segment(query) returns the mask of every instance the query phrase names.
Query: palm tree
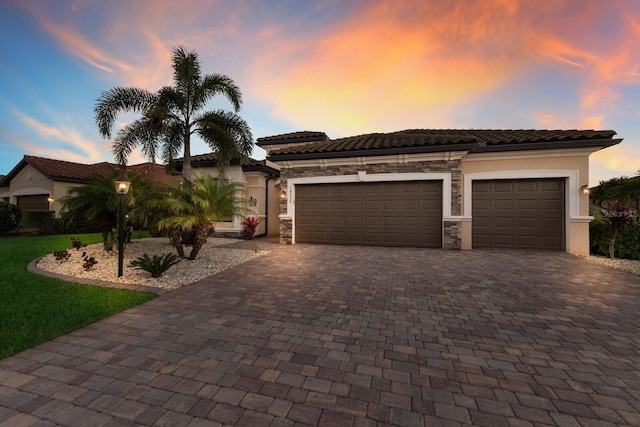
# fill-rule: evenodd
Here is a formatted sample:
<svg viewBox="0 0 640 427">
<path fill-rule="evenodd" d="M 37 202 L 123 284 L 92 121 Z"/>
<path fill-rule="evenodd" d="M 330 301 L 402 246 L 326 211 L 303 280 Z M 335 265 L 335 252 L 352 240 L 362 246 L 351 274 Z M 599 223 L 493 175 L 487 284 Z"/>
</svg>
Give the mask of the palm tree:
<svg viewBox="0 0 640 427">
<path fill-rule="evenodd" d="M 629 177 L 623 176 L 618 178 L 613 178 L 606 181 L 601 181 L 598 186 L 593 189 L 591 196 L 593 203 L 597 205 L 613 200 L 623 200 L 631 202 L 640 197 L 640 176 Z"/>
<path fill-rule="evenodd" d="M 164 211 L 168 215 L 158 221 L 160 227 L 169 231 L 169 237 L 181 257 L 184 256 L 180 235 L 175 231 L 179 229 L 193 229 L 193 245 L 188 260 L 195 260 L 202 246 L 206 243 L 207 237 L 213 229 L 212 223 L 221 222 L 226 218 L 245 213 L 247 211 L 244 198 L 239 197 L 240 186 L 225 179 L 217 179 L 205 174 L 190 182 L 186 181 L 180 188 L 168 189 L 164 197 L 151 201 L 151 205 Z"/>
<path fill-rule="evenodd" d="M 112 148 L 117 162 L 126 166 L 128 157 L 136 146 L 140 146 L 143 154 L 154 163 L 160 148 L 163 161 L 169 165 L 183 147 L 183 165 L 182 174 L 187 181 L 191 181 L 191 135 L 198 134 L 219 156 L 219 166 L 222 170 L 233 158 L 245 159 L 249 156 L 253 147 L 252 135 L 248 125 L 237 113 L 242 103 L 241 91 L 230 77 L 220 74 L 210 74 L 202 75 L 197 53 L 178 46 L 173 51 L 174 87 L 162 87 L 156 94 L 143 89 L 127 87 L 116 87 L 101 93 L 95 105 L 95 120 L 102 138 L 110 138 L 113 125 L 117 115 L 126 112 L 139 112 L 143 116 L 119 130 Z M 202 111 L 208 101 L 217 95 L 223 95 L 233 105 L 234 113 L 223 110 Z"/>
<path fill-rule="evenodd" d="M 113 230 L 117 225 L 118 194 L 114 190 L 114 181 L 120 172 L 114 170 L 109 175 L 102 177 L 97 176 L 88 183 L 80 186 L 69 188 L 61 202 L 64 213 L 62 217 L 65 224 L 70 224 L 78 221 L 82 222 L 87 221 L 96 221 L 101 231 L 105 248 L 108 249 L 108 242 L 113 240 Z M 127 204 L 132 200 L 133 194 L 127 194 Z"/>
</svg>

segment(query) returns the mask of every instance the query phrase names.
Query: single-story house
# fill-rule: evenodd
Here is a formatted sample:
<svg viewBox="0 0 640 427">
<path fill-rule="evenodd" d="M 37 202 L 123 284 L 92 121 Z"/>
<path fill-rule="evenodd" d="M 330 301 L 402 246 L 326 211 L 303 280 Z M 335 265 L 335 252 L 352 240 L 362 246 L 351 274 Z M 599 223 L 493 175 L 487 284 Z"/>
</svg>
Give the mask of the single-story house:
<svg viewBox="0 0 640 427">
<path fill-rule="evenodd" d="M 67 189 L 87 183 L 93 178 L 107 175 L 120 167 L 112 163 L 104 162 L 93 164 L 84 164 L 54 159 L 25 155 L 21 161 L 0 181 L 0 200 L 15 204 L 24 212 L 40 210 L 47 210 L 54 211 L 57 218 L 60 213 L 61 201 L 66 195 Z M 136 165 L 128 166 L 126 170 L 142 176 L 146 176 L 154 181 L 168 184 L 176 181 L 176 178 L 166 174 L 164 166 L 151 163 L 144 163 Z"/>
<path fill-rule="evenodd" d="M 282 191 L 280 222 L 280 239 L 282 243 L 316 243 L 426 247 L 450 249 L 493 248 L 515 248 L 557 250 L 582 255 L 589 254 L 589 157 L 591 153 L 619 143 L 613 130 L 423 130 L 417 129 L 386 133 L 374 133 L 332 140 L 324 132 L 304 131 L 259 138 L 256 144 L 267 151 L 267 159 L 279 166 Z"/>
<path fill-rule="evenodd" d="M 55 211 L 55 216 L 59 217 L 62 206 L 61 201 L 70 187 L 84 184 L 97 176 L 106 176 L 114 170 L 121 169 L 118 165 L 106 162 L 91 164 L 84 164 L 40 157 L 25 155 L 21 161 L 5 176 L 0 181 L 0 200 L 18 205 L 24 212 L 39 210 Z M 251 159 L 244 166 L 235 161 L 227 168 L 226 177 L 241 185 L 243 196 L 250 200 L 250 208 L 261 221 L 256 235 L 266 234 L 268 225 L 271 234 L 277 235 L 280 225 L 276 222 L 268 224 L 267 213 L 270 208 L 274 212 L 272 217 L 277 218 L 277 191 L 275 187 L 279 173 L 278 169 L 270 166 L 266 160 L 260 161 Z M 163 165 L 151 163 L 127 166 L 126 171 L 169 185 L 179 183 L 182 178 L 178 175 L 169 175 Z M 218 176 L 214 154 L 193 156 L 193 167 L 196 174 L 202 171 Z M 216 224 L 216 232 L 222 235 L 237 235 L 242 232 L 242 217 L 235 217 L 224 223 Z M 270 207 L 266 197 L 268 187 L 276 201 Z M 181 168 L 181 162 L 179 158 L 176 165 Z"/>
</svg>

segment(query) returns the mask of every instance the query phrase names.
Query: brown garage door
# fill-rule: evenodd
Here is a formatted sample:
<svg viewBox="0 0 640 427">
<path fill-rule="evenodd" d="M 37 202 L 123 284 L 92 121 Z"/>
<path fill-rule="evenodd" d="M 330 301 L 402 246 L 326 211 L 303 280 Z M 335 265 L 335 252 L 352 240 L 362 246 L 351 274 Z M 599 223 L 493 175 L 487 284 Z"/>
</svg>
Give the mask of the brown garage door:
<svg viewBox="0 0 640 427">
<path fill-rule="evenodd" d="M 351 183 L 296 185 L 295 210 L 295 226 L 296 242 L 310 243 L 426 247 L 442 248 L 442 181 L 408 181 L 401 182 Z"/>
<path fill-rule="evenodd" d="M 513 248 L 564 250 L 564 179 L 522 179 L 520 180 L 506 180 L 474 181 L 472 192 L 472 245 L 476 248 Z"/>
</svg>

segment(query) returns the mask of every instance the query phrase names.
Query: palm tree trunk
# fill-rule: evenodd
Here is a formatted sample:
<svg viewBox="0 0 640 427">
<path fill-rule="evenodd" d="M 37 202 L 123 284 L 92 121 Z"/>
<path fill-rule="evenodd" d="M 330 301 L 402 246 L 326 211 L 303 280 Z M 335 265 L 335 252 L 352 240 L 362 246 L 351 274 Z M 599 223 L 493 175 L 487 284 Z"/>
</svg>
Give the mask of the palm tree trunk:
<svg viewBox="0 0 640 427">
<path fill-rule="evenodd" d="M 185 130 L 184 141 L 183 166 L 182 171 L 182 175 L 186 181 L 191 182 L 192 175 L 192 171 L 190 155 L 190 133 L 188 125 Z"/>
<path fill-rule="evenodd" d="M 207 234 L 207 229 L 201 226 L 194 226 L 194 237 L 192 247 L 192 249 L 188 258 L 190 260 L 195 260 L 200 250 L 206 242 Z"/>
<path fill-rule="evenodd" d="M 181 240 L 181 232 L 179 226 L 173 226 L 168 230 L 168 235 L 169 239 L 173 245 L 175 247 L 180 258 L 185 258 L 184 251 Z"/>
</svg>

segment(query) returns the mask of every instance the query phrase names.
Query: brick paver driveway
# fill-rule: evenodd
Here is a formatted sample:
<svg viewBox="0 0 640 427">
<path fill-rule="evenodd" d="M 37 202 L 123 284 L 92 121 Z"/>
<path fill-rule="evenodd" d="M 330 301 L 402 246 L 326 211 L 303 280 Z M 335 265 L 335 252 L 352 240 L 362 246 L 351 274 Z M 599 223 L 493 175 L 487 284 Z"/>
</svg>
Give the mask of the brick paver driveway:
<svg viewBox="0 0 640 427">
<path fill-rule="evenodd" d="M 580 426 L 640 425 L 640 278 L 560 253 L 508 251 L 445 252 L 433 250 L 298 245 L 270 245 L 271 254 L 194 284 L 0 362 L 0 425 L 140 425 L 349 426 L 390 425 L 413 426 L 448 425 L 518 426 L 543 425 Z"/>
</svg>

